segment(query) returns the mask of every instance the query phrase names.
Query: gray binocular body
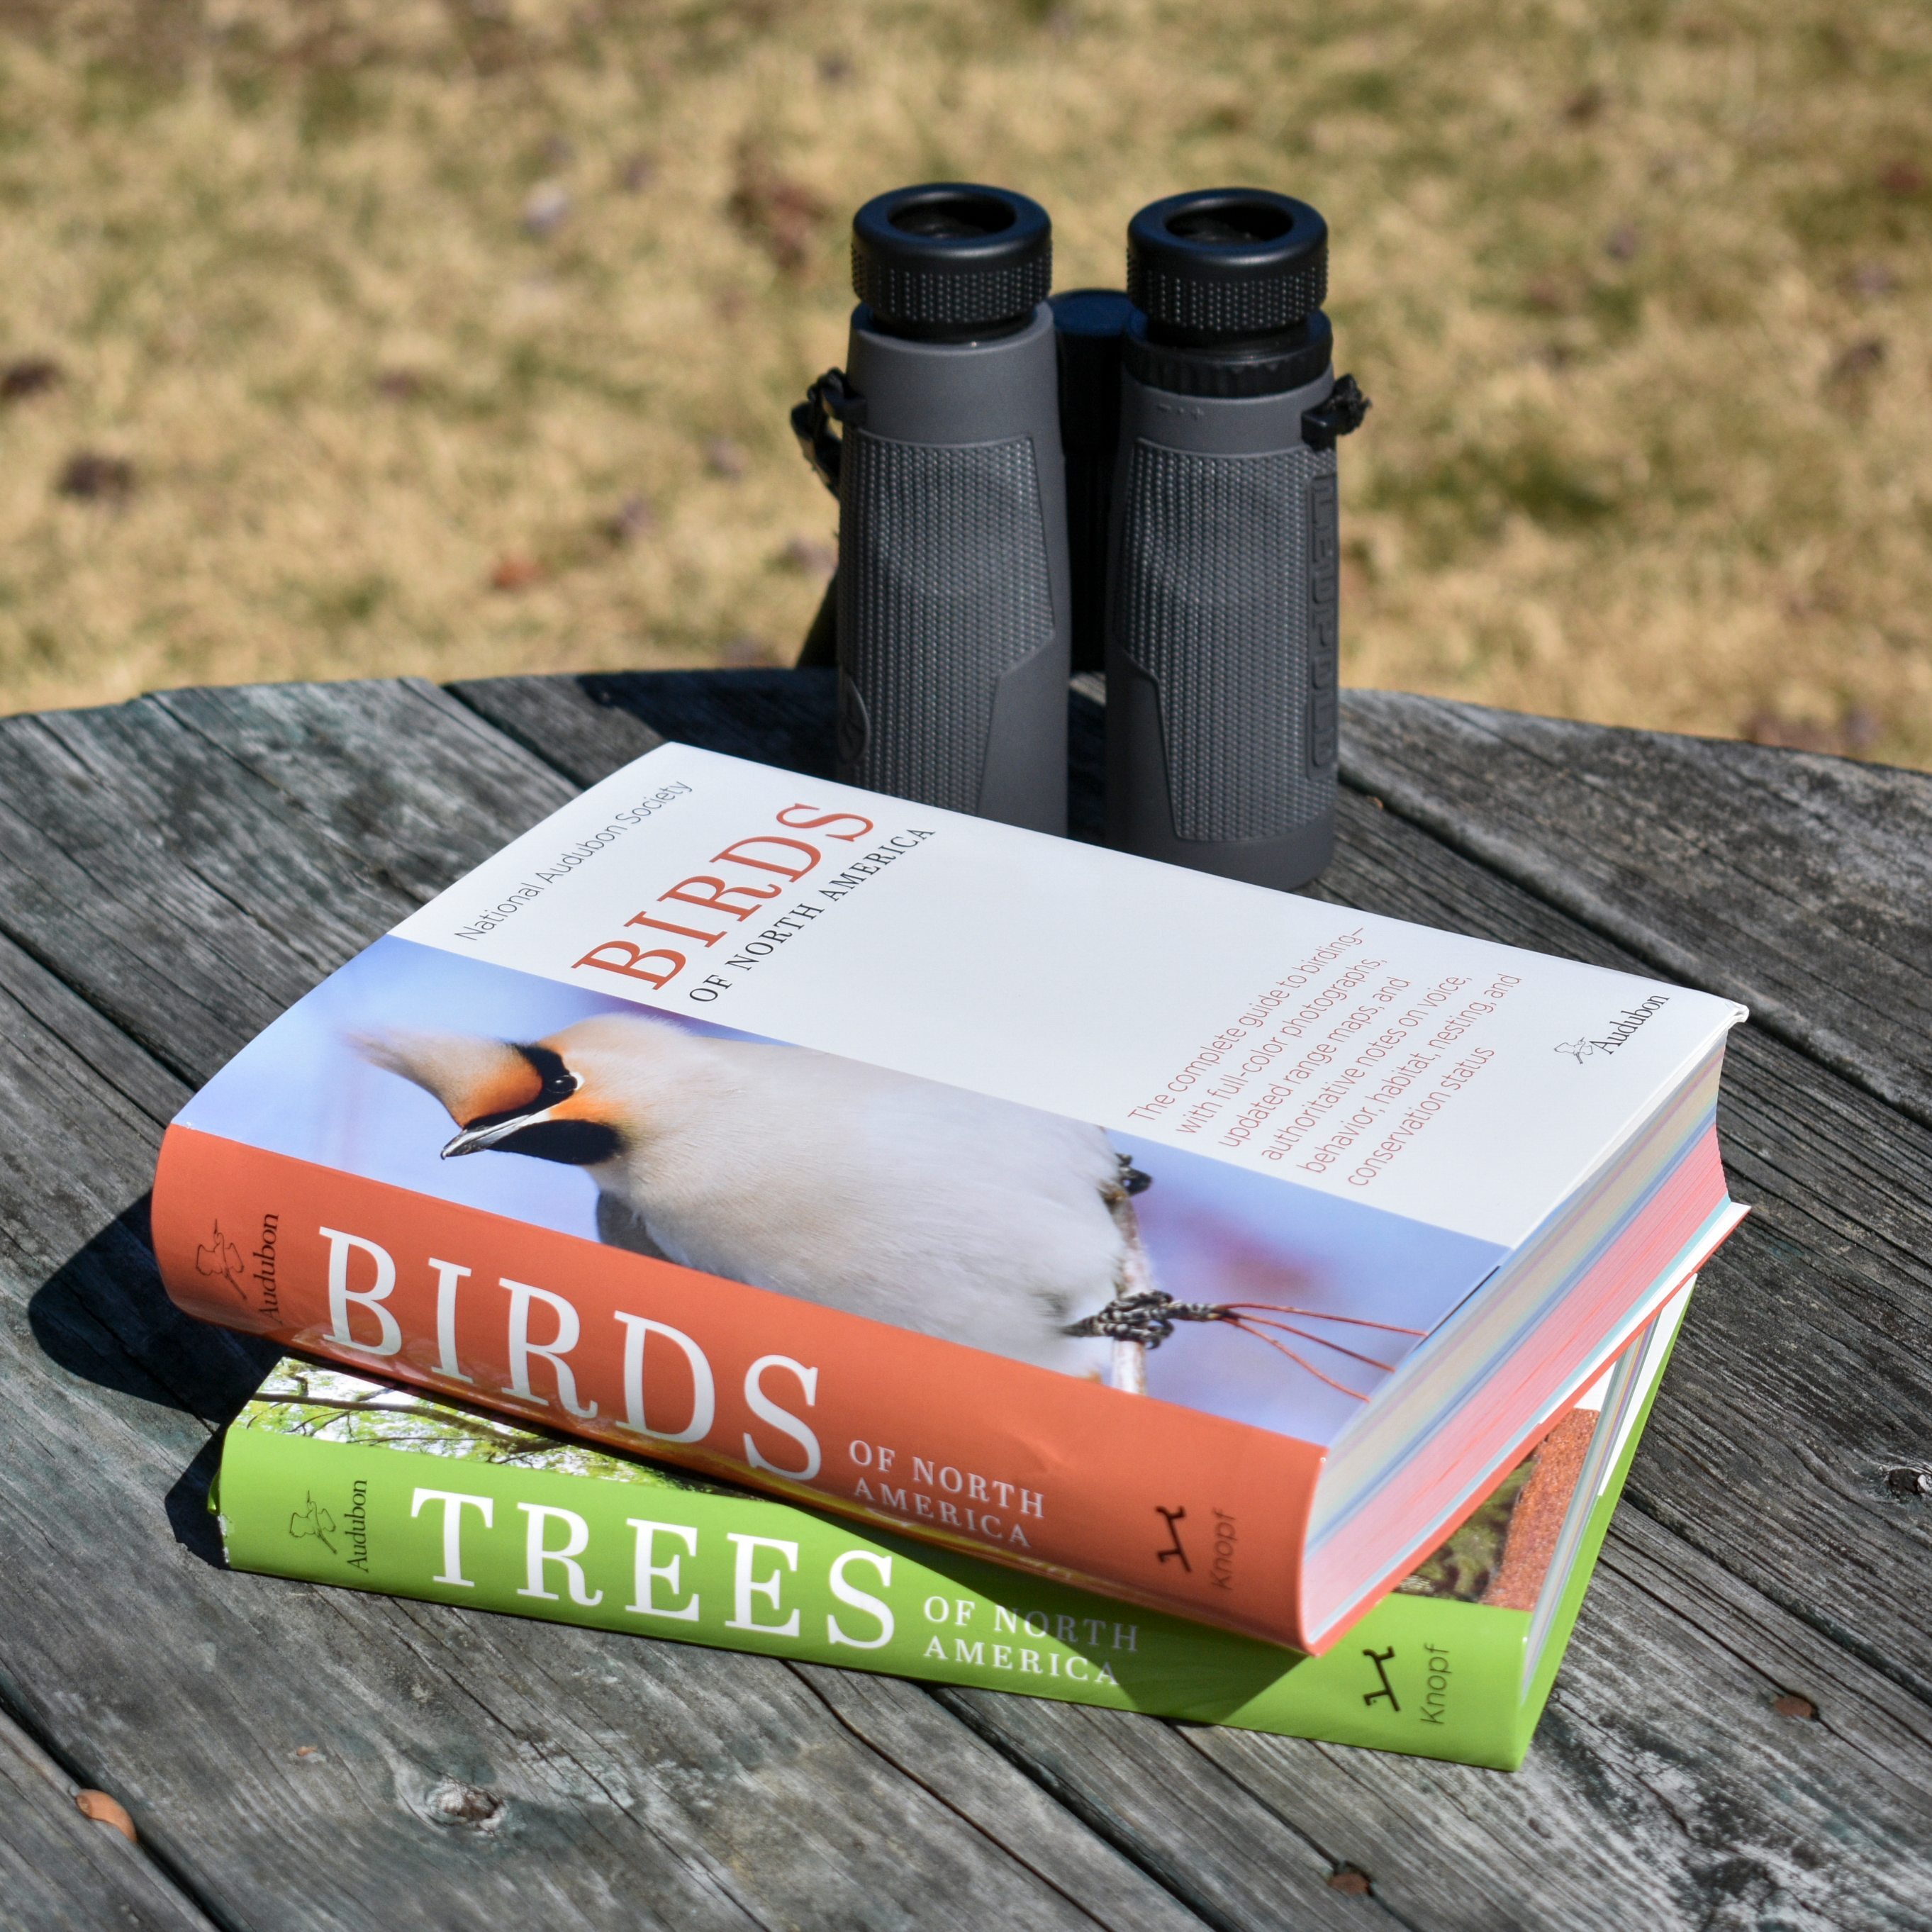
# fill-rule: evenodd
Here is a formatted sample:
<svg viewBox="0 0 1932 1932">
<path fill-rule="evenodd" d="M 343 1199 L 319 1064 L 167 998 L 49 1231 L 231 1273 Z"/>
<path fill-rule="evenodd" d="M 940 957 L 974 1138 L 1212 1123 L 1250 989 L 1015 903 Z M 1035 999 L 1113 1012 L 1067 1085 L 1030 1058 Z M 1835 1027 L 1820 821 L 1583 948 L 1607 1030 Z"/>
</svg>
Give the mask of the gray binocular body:
<svg viewBox="0 0 1932 1932">
<path fill-rule="evenodd" d="M 1053 319 L 1044 302 L 1016 333 L 968 344 L 922 341 L 878 332 L 863 307 L 854 316 L 845 373 L 853 398 L 844 424 L 838 486 L 841 516 L 837 590 L 840 777 L 904 798 L 1054 833 L 1066 830 L 1066 750 L 1071 606 Z"/>
<path fill-rule="evenodd" d="M 1334 850 L 1337 751 L 1338 571 L 1335 452 L 1304 439 L 1304 416 L 1327 400 L 1335 385 L 1332 371 L 1282 394 L 1231 398 L 1175 395 L 1124 372 L 1106 590 L 1106 825 L 1108 843 L 1143 855 L 1274 886 L 1299 886 L 1323 869 Z"/>
</svg>

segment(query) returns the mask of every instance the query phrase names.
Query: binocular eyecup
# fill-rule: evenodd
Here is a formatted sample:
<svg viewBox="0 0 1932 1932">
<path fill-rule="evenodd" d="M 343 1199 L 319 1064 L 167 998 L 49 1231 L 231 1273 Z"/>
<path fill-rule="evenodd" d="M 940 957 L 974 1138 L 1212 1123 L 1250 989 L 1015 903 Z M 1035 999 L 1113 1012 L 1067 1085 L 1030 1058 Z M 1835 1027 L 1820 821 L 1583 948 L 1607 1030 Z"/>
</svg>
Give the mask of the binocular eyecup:
<svg viewBox="0 0 1932 1932">
<path fill-rule="evenodd" d="M 1024 326 L 1051 288 L 1052 262 L 1051 222 L 1040 204 L 1012 191 L 973 184 L 940 183 L 900 188 L 876 197 L 862 206 L 854 220 L 851 244 L 852 286 L 874 329 L 890 334 L 941 343 L 966 342 L 1016 332 Z"/>
<path fill-rule="evenodd" d="M 1122 355 L 1130 374 L 1156 388 L 1183 394 L 1230 398 L 1283 394 L 1320 378 L 1332 358 L 1332 332 L 1321 307 L 1327 290 L 1328 226 L 1319 213 L 1306 203 L 1267 190 L 1231 188 L 1172 196 L 1141 210 L 1129 226 L 1126 288 L 1136 312 L 1124 334 Z"/>
<path fill-rule="evenodd" d="M 1147 320 L 1150 339 L 1172 345 L 1227 348 L 1266 341 L 1294 329 L 1322 307 L 1327 290 L 1328 227 L 1322 215 L 1306 203 L 1264 190 L 1228 188 L 1179 194 L 1151 204 L 1135 215 L 1128 229 L 1126 293 Z"/>
</svg>

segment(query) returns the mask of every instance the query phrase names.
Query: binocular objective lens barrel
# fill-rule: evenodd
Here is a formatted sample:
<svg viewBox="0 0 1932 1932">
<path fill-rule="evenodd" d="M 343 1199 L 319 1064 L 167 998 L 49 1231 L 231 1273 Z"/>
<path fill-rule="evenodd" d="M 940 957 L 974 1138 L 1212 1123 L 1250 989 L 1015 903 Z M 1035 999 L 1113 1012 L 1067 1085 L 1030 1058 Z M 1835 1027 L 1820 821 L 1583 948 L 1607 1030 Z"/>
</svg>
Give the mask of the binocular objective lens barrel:
<svg viewBox="0 0 1932 1932">
<path fill-rule="evenodd" d="M 1328 235 L 1324 218 L 1309 205 L 1268 190 L 1229 188 L 1174 196 L 1143 208 L 1129 226 L 1127 290 L 1134 307 L 1123 342 L 1120 426 L 1114 485 L 1107 619 L 1107 823 L 1110 842 L 1127 850 L 1272 886 L 1292 889 L 1314 878 L 1333 852 L 1336 777 L 1338 548 L 1334 440 L 1359 421 L 1360 402 L 1351 378 L 1336 384 L 1325 299 Z"/>
<path fill-rule="evenodd" d="M 943 183 L 902 188 L 868 202 L 854 218 L 851 255 L 856 308 L 836 411 L 844 428 L 836 466 L 841 513 L 836 616 L 841 778 L 915 801 L 1051 832 L 1064 832 L 1070 589 L 1054 326 L 1046 301 L 1052 274 L 1051 226 L 1044 208 L 1024 196 L 979 184 Z"/>
</svg>

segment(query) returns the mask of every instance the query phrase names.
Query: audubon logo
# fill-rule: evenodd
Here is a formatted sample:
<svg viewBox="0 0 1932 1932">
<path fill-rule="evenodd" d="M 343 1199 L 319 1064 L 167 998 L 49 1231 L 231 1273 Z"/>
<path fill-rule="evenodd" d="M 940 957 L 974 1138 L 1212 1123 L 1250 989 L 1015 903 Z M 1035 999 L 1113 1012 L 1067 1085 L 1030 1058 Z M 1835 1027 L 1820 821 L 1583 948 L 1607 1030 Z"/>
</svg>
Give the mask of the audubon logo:
<svg viewBox="0 0 1932 1932">
<path fill-rule="evenodd" d="M 1614 1053 L 1639 1030 L 1656 1012 L 1669 1003 L 1669 995 L 1658 993 L 1620 1015 L 1601 1037 L 1582 1037 L 1572 1042 L 1558 1043 L 1554 1051 L 1571 1056 L 1579 1066 L 1592 1054 Z"/>
</svg>

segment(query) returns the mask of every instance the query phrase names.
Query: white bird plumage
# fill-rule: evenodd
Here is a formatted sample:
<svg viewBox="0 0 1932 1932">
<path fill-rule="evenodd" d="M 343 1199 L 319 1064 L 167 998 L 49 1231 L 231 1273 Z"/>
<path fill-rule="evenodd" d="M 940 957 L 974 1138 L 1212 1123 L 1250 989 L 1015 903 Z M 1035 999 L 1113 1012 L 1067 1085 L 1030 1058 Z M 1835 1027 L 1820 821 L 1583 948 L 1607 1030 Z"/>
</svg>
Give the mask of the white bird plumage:
<svg viewBox="0 0 1932 1932">
<path fill-rule="evenodd" d="M 704 1271 L 1076 1374 L 1104 1372 L 1110 1344 L 1064 1331 L 1121 1295 L 1151 1285 L 1128 1187 L 1138 1181 L 1100 1129 L 1017 1104 L 805 1048 L 713 1038 L 643 1016 L 609 1016 L 580 1022 L 532 1046 L 460 1035 L 388 1031 L 358 1040 L 363 1056 L 434 1094 L 461 1130 L 444 1150 L 454 1155 L 494 1148 L 583 1166 L 598 1188 L 597 1223 L 603 1240 Z"/>
</svg>

